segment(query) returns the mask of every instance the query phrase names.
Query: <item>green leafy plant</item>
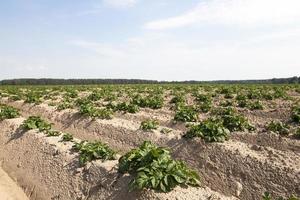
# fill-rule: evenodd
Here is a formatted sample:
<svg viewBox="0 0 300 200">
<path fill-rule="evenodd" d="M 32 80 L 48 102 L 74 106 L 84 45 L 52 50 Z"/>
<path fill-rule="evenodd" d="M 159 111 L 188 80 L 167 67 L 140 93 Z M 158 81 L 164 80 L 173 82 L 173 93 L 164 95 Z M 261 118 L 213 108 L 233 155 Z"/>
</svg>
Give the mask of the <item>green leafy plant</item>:
<svg viewBox="0 0 300 200">
<path fill-rule="evenodd" d="M 118 171 L 121 173 L 128 173 L 133 176 L 133 178 L 130 183 L 129 186 L 130 191 L 137 189 L 141 189 L 145 188 L 149 189 L 153 189 L 157 191 L 168 192 L 170 191 L 178 185 L 185 185 L 198 186 L 199 184 L 200 178 L 197 172 L 187 167 L 185 163 L 181 161 L 177 161 L 172 159 L 170 153 L 166 148 L 158 147 L 149 141 L 145 141 L 139 148 L 132 150 L 123 156 L 119 160 L 119 166 Z"/>
<path fill-rule="evenodd" d="M 197 111 L 193 108 L 195 107 L 187 106 L 182 106 L 184 107 L 180 107 L 176 112 L 174 118 L 175 121 L 188 122 L 196 122 L 198 118 Z"/>
<path fill-rule="evenodd" d="M 9 119 L 15 118 L 20 116 L 20 115 L 19 111 L 15 108 L 10 106 L 4 105 L 0 105 L 0 120 Z"/>
<path fill-rule="evenodd" d="M 19 95 L 11 95 L 9 98 L 10 100 L 15 101 L 21 100 L 23 98 Z"/>
<path fill-rule="evenodd" d="M 229 138 L 230 131 L 228 129 L 223 126 L 222 121 L 215 119 L 210 118 L 204 121 L 203 121 L 196 125 L 192 125 L 185 135 L 182 137 L 188 138 L 199 137 L 203 139 L 207 142 L 223 142 Z"/>
<path fill-rule="evenodd" d="M 162 96 L 154 95 L 150 95 L 146 97 L 143 97 L 139 95 L 138 95 L 134 97 L 132 101 L 132 104 L 134 104 L 144 108 L 145 107 L 151 108 L 154 109 L 158 109 L 163 107 L 163 100 Z"/>
<path fill-rule="evenodd" d="M 299 123 L 300 123 L 300 106 L 296 107 L 295 106 L 292 110 L 292 112 L 291 117 L 294 122 Z"/>
<path fill-rule="evenodd" d="M 194 94 L 195 98 L 196 101 L 199 102 L 211 102 L 212 100 L 211 96 L 208 94 Z"/>
<path fill-rule="evenodd" d="M 92 101 L 96 101 L 101 99 L 103 97 L 103 93 L 102 93 L 98 91 L 93 91 L 87 98 Z"/>
<path fill-rule="evenodd" d="M 237 106 L 243 108 L 244 108 L 248 106 L 249 102 L 245 99 L 246 100 L 238 100 L 237 102 Z"/>
<path fill-rule="evenodd" d="M 256 90 L 252 90 L 248 92 L 247 97 L 249 99 L 257 99 L 261 98 L 261 94 L 260 91 Z"/>
<path fill-rule="evenodd" d="M 62 133 L 60 131 L 54 130 L 45 130 L 44 133 L 45 133 L 47 137 L 51 137 L 60 136 Z"/>
<path fill-rule="evenodd" d="M 248 121 L 247 118 L 240 114 L 238 114 L 236 110 L 231 107 L 227 107 L 229 108 L 226 108 L 219 113 L 217 117 L 222 122 L 223 126 L 231 131 L 243 131 L 247 129 L 247 130 L 252 131 L 255 129 Z"/>
<path fill-rule="evenodd" d="M 112 119 L 113 117 L 113 111 L 111 109 L 103 108 L 100 109 L 93 106 L 92 104 L 88 103 L 84 103 L 80 105 L 80 109 L 79 110 L 80 114 L 86 115 L 91 117 L 93 118 L 108 119 Z"/>
<path fill-rule="evenodd" d="M 228 100 L 220 102 L 220 104 L 219 105 L 223 107 L 226 107 L 233 106 L 233 102 L 231 101 Z"/>
<path fill-rule="evenodd" d="M 298 139 L 300 139 L 300 127 L 298 128 L 297 128 L 294 134 L 294 137 Z"/>
<path fill-rule="evenodd" d="M 62 111 L 60 110 L 71 109 L 74 107 L 72 103 L 68 101 L 63 101 L 62 103 L 58 104 L 57 109 L 57 110 Z"/>
<path fill-rule="evenodd" d="M 265 200 L 272 200 L 271 194 L 269 192 L 265 192 L 263 195 L 262 199 Z"/>
<path fill-rule="evenodd" d="M 212 107 L 212 103 L 209 101 L 205 102 L 201 102 L 197 104 L 197 111 L 204 113 L 206 113 L 210 111 Z"/>
<path fill-rule="evenodd" d="M 142 122 L 141 121 L 140 129 L 148 131 L 146 130 L 150 130 L 157 129 L 159 125 L 159 122 L 156 120 L 146 120 Z"/>
<path fill-rule="evenodd" d="M 271 121 L 266 127 L 267 130 L 282 135 L 288 135 L 289 133 L 289 126 L 285 124 L 280 121 Z"/>
<path fill-rule="evenodd" d="M 238 94 L 235 99 L 239 101 L 246 100 L 247 98 L 247 96 L 243 94 Z"/>
<path fill-rule="evenodd" d="M 32 116 L 28 117 L 23 123 L 22 126 L 23 128 L 28 130 L 35 129 L 39 129 L 39 131 L 41 131 L 50 130 L 51 128 L 51 123 L 49 123 L 45 121 L 38 116 Z"/>
<path fill-rule="evenodd" d="M 177 95 L 175 96 L 171 99 L 170 103 L 176 104 L 181 103 L 185 103 L 185 97 L 182 95 Z"/>
<path fill-rule="evenodd" d="M 122 111 L 126 113 L 127 112 L 131 113 L 135 113 L 139 111 L 139 107 L 137 105 L 130 103 L 129 104 L 124 102 L 119 104 L 118 103 L 115 107 L 114 105 L 114 108 L 113 108 L 116 112 L 117 110 Z"/>
<path fill-rule="evenodd" d="M 261 102 L 259 101 L 255 101 L 253 102 L 249 102 L 247 106 L 250 110 L 263 110 L 263 106 Z"/>
<path fill-rule="evenodd" d="M 116 158 L 116 152 L 109 147 L 108 145 L 98 141 L 94 142 L 89 142 L 83 141 L 79 143 L 76 143 L 73 147 L 77 152 L 78 150 L 80 155 L 79 160 L 81 165 L 85 165 L 84 164 L 93 160 L 100 159 L 104 161 L 105 160 L 115 160 Z"/>
<path fill-rule="evenodd" d="M 224 96 L 225 99 L 230 99 L 234 98 L 234 95 L 231 93 L 226 93 Z"/>
<path fill-rule="evenodd" d="M 64 142 L 71 141 L 73 140 L 73 135 L 72 135 L 68 133 L 64 133 L 62 136 L 62 140 L 60 140 Z"/>
<path fill-rule="evenodd" d="M 168 134 L 168 133 L 172 132 L 172 130 L 167 128 L 162 128 L 160 132 L 164 134 Z"/>
<path fill-rule="evenodd" d="M 31 92 L 27 94 L 25 98 L 26 98 L 25 101 L 25 103 L 33 103 L 37 104 L 41 103 L 41 99 L 40 99 L 41 97 L 39 93 Z"/>
</svg>

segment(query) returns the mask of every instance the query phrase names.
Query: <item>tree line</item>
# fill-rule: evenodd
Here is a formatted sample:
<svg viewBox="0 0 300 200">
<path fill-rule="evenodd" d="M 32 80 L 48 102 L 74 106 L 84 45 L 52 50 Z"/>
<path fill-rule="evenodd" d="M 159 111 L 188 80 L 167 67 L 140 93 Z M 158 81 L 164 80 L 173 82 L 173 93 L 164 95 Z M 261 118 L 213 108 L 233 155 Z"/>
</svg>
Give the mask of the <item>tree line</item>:
<svg viewBox="0 0 300 200">
<path fill-rule="evenodd" d="M 154 80 L 132 79 L 52 79 L 46 78 L 36 79 L 32 78 L 14 79 L 9 79 L 0 81 L 0 85 L 80 85 L 103 84 L 168 84 L 172 83 L 191 84 L 212 83 L 229 84 L 262 84 L 260 83 L 267 84 L 296 84 L 300 83 L 300 77 L 295 76 L 288 78 L 278 78 L 259 80 L 226 80 L 204 81 L 196 81 L 192 80 L 188 81 L 160 81 Z"/>
</svg>

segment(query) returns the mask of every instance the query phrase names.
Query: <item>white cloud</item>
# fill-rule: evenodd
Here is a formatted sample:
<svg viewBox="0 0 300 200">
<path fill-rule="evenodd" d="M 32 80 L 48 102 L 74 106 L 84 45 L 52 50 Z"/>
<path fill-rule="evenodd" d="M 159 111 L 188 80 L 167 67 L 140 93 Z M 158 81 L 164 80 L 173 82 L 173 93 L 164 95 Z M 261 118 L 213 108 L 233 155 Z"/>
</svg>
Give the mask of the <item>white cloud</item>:
<svg viewBox="0 0 300 200">
<path fill-rule="evenodd" d="M 300 60 L 298 53 L 300 50 L 300 37 L 295 34 L 298 30 L 290 30 L 263 36 L 261 34 L 251 38 L 228 41 L 207 41 L 200 45 L 193 42 L 195 38 L 180 40 L 173 38 L 169 35 L 165 34 L 146 35 L 139 37 L 129 39 L 120 44 L 107 44 L 81 41 L 71 43 L 81 48 L 86 48 L 95 52 L 94 56 L 86 58 L 82 63 L 86 63 L 85 66 L 93 66 L 96 70 L 109 71 L 109 77 L 120 77 L 141 78 L 165 80 L 192 80 L 238 79 L 261 78 L 284 77 L 299 75 L 299 70 Z"/>
<path fill-rule="evenodd" d="M 115 7 L 129 7 L 134 6 L 137 2 L 139 0 L 103 0 L 105 4 Z"/>
<path fill-rule="evenodd" d="M 207 0 L 200 3 L 194 8 L 178 16 L 152 21 L 145 24 L 145 28 L 150 29 L 163 29 L 176 28 L 199 23 L 218 24 L 246 26 L 255 26 L 274 25 L 291 24 L 299 21 L 300 15 L 300 0 L 211 0 Z"/>
</svg>

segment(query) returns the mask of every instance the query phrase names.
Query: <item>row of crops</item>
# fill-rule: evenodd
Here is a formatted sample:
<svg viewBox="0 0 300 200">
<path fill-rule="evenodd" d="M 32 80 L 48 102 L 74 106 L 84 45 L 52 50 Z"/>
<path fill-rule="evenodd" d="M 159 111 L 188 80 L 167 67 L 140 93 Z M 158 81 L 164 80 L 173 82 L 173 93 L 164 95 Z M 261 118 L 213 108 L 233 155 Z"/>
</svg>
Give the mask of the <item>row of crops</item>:
<svg viewBox="0 0 300 200">
<path fill-rule="evenodd" d="M 0 108 L 0 120 L 18 117 L 26 109 L 19 111 L 13 107 L 4 104 L 16 102 L 20 102 L 16 105 L 29 105 L 33 107 L 42 107 L 58 113 L 73 113 L 83 118 L 99 123 L 112 121 L 112 127 L 118 119 L 125 119 L 140 125 L 135 127 L 139 131 L 130 130 L 130 134 L 155 134 L 159 133 L 166 136 L 179 134 L 179 140 L 189 143 L 196 138 L 208 144 L 214 143 L 224 143 L 236 140 L 235 134 L 249 136 L 259 134 L 267 134 L 297 142 L 300 138 L 300 85 L 294 85 L 102 85 L 100 86 L 30 86 L 26 87 L 6 86 L 0 88 L 0 96 L 2 104 Z M 104 142 L 100 135 L 96 141 L 78 140 L 72 134 L 53 129 L 53 125 L 44 120 L 33 112 L 23 123 L 22 129 L 29 130 L 34 129 L 47 137 L 59 137 L 61 143 L 72 143 L 72 150 L 77 153 L 80 165 L 85 167 L 88 162 L 96 160 L 113 160 L 118 161 L 117 169 L 120 174 L 128 174 L 132 177 L 129 187 L 129 191 L 147 189 L 163 192 L 169 192 L 178 185 L 185 186 L 200 186 L 199 168 L 191 169 L 185 162 L 172 159 L 172 149 L 165 148 L 158 146 L 152 141 L 145 141 L 129 151 L 121 153 Z M 266 192 L 263 196 L 263 200 L 274 199 L 270 193 Z M 297 200 L 295 196 L 290 196 L 287 200 Z M 298 143 L 293 143 L 293 149 Z"/>
<path fill-rule="evenodd" d="M 234 85 L 230 86 L 226 85 L 158 85 L 106 85 L 98 87 L 92 86 L 79 86 L 73 87 L 69 86 L 59 87 L 5 87 L 1 88 L 0 93 L 2 98 L 7 97 L 12 101 L 22 100 L 26 103 L 40 104 L 45 103 L 56 108 L 58 112 L 67 109 L 73 109 L 78 111 L 81 115 L 90 117 L 96 119 L 112 119 L 118 113 L 125 114 L 127 113 L 134 114 L 146 109 L 156 111 L 170 111 L 173 123 L 185 123 L 189 129 L 186 133 L 184 137 L 189 138 L 196 137 L 200 137 L 209 142 L 221 142 L 229 138 L 229 132 L 256 131 L 256 124 L 251 123 L 243 113 L 248 112 L 266 112 L 282 108 L 289 112 L 289 119 L 275 119 L 265 123 L 265 130 L 284 136 L 291 135 L 299 139 L 300 107 L 299 101 L 300 91 L 299 85 L 265 85 L 261 86 L 253 85 Z M 141 129 L 146 130 L 156 129 L 160 125 L 159 121 L 150 117 L 141 123 Z M 167 128 L 162 130 L 164 134 L 172 131 Z"/>
<path fill-rule="evenodd" d="M 103 162 L 107 160 L 118 160 L 118 172 L 121 174 L 129 173 L 133 177 L 129 185 L 129 191 L 146 189 L 152 189 L 161 192 L 169 192 L 177 186 L 180 185 L 187 185 L 196 187 L 200 186 L 200 177 L 196 171 L 188 167 L 185 162 L 172 159 L 170 150 L 156 145 L 149 141 L 146 141 L 137 148 L 133 149 L 121 156 L 117 154 L 117 152 L 111 148 L 107 144 L 100 141 L 82 141 L 73 138 L 72 134 L 59 131 L 52 128 L 52 124 L 44 120 L 38 116 L 31 116 L 22 122 L 21 128 L 26 131 L 31 130 L 36 130 L 47 137 L 61 137 L 60 142 L 69 142 L 73 143 L 73 151 L 79 154 L 79 162 L 81 167 L 94 160 L 102 160 Z M 0 111 L 1 120 L 15 118 L 20 116 L 20 112 L 13 107 L 1 104 Z M 270 193 L 265 192 L 262 197 L 263 200 L 271 200 L 273 199 Z M 297 200 L 298 198 L 292 195 L 286 200 Z M 276 200 L 285 200 L 281 197 Z M 201 125 L 199 125 L 198 129 L 201 129 Z M 274 126 L 274 124 L 269 126 Z"/>
</svg>

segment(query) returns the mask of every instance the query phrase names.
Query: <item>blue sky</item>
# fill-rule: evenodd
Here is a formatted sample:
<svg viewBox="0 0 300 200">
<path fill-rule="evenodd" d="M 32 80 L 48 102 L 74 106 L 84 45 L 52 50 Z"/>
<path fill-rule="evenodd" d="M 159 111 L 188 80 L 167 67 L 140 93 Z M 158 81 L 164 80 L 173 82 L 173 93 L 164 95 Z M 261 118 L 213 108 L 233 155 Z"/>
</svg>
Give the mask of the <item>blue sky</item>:
<svg viewBox="0 0 300 200">
<path fill-rule="evenodd" d="M 256 79 L 300 75 L 300 0 L 191 0 L 187 1 L 177 0 L 41 0 L 10 0 L 0 2 L 0 79 L 33 77 L 38 78 L 44 77 L 53 78 L 135 78 L 165 80 L 205 80 L 228 79 Z"/>
</svg>

